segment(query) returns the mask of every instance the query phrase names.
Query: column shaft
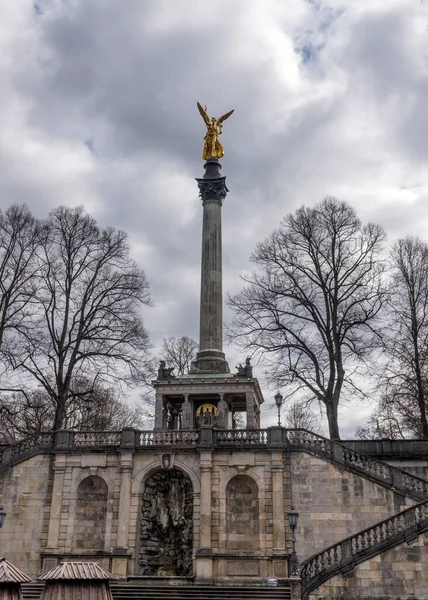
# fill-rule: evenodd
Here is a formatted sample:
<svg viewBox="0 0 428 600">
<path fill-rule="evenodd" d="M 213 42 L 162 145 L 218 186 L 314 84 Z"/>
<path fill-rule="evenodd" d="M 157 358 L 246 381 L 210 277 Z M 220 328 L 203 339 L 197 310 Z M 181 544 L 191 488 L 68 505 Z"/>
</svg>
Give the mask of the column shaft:
<svg viewBox="0 0 428 600">
<path fill-rule="evenodd" d="M 122 452 L 120 455 L 120 462 L 121 480 L 119 504 L 118 525 L 117 546 L 126 549 L 128 548 L 128 542 L 130 515 L 131 487 L 131 479 L 133 463 L 133 455 L 129 452 Z"/>
<path fill-rule="evenodd" d="M 200 459 L 201 477 L 200 524 L 200 550 L 212 552 L 211 545 L 211 515 L 212 511 L 211 502 L 211 482 L 212 460 L 211 452 L 203 452 Z"/>
<path fill-rule="evenodd" d="M 222 247 L 221 224 L 221 206 L 219 202 L 208 200 L 204 202 L 203 215 L 201 276 L 200 335 L 200 351 L 211 349 L 222 351 Z"/>
<path fill-rule="evenodd" d="M 63 461 L 63 455 L 55 455 L 54 473 L 54 477 L 52 493 L 52 498 L 49 523 L 47 546 L 48 549 L 57 549 L 58 547 L 61 515 L 65 468 L 65 464 L 58 464 L 59 460 Z"/>
<path fill-rule="evenodd" d="M 254 396 L 253 392 L 246 392 L 246 418 L 247 422 L 246 425 L 246 429 L 254 429 L 255 427 L 254 403 Z"/>
<path fill-rule="evenodd" d="M 282 554 L 285 553 L 285 516 L 284 493 L 283 470 L 284 469 L 282 452 L 272 453 L 272 493 L 273 515 L 273 552 Z"/>
<path fill-rule="evenodd" d="M 156 393 L 155 402 L 155 420 L 154 429 L 157 430 L 161 430 L 162 428 L 163 422 L 162 424 L 163 418 L 163 395 L 159 393 Z"/>
</svg>

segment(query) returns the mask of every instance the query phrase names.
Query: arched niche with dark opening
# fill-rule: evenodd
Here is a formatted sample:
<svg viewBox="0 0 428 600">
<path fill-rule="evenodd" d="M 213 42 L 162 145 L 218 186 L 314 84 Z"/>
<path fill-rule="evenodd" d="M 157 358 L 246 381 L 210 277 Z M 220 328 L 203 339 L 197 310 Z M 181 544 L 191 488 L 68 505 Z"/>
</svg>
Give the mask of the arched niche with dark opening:
<svg viewBox="0 0 428 600">
<path fill-rule="evenodd" d="M 228 482 L 226 489 L 226 523 L 227 549 L 241 551 L 252 551 L 259 550 L 259 511 L 258 488 L 257 483 L 250 477 L 246 475 L 237 475 Z"/>
<path fill-rule="evenodd" d="M 74 547 L 78 549 L 92 549 L 103 550 L 105 542 L 106 519 L 108 490 L 106 482 L 100 477 L 96 476 L 89 476 L 82 480 L 79 485 L 77 491 L 77 497 L 75 514 L 74 533 Z"/>
<path fill-rule="evenodd" d="M 176 469 L 165 469 L 157 471 L 146 480 L 145 488 L 142 495 L 140 529 L 140 547 L 138 559 L 138 570 L 140 575 L 151 576 L 192 576 L 193 524 L 193 495 L 192 484 L 188 476 Z"/>
</svg>

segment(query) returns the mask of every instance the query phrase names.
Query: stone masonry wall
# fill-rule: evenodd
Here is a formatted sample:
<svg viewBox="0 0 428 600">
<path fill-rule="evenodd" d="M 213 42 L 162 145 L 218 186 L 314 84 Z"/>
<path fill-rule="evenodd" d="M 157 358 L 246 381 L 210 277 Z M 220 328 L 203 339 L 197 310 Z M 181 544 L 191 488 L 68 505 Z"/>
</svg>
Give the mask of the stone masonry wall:
<svg viewBox="0 0 428 600">
<path fill-rule="evenodd" d="M 266 453 L 237 452 L 229 453 L 215 453 L 213 459 L 212 486 L 212 546 L 214 551 L 222 553 L 235 550 L 230 545 L 226 531 L 227 527 L 227 521 L 231 519 L 233 515 L 226 513 L 230 507 L 230 497 L 228 504 L 227 486 L 233 477 L 241 474 L 251 477 L 257 486 L 259 519 L 258 528 L 258 539 L 256 544 L 247 544 L 247 550 L 249 554 L 261 552 L 271 552 L 273 540 L 272 529 L 272 490 L 270 466 L 270 455 Z"/>
<path fill-rule="evenodd" d="M 336 576 L 322 585 L 310 595 L 310 600 L 358 599 L 407 600 L 411 598 L 428 598 L 428 539 L 426 533 L 410 544 L 404 543 L 357 566 L 349 576 Z"/>
<path fill-rule="evenodd" d="M 106 483 L 101 477 L 95 476 L 89 476 L 80 482 L 77 492 L 77 499 L 75 509 L 75 521 L 73 547 L 77 549 L 93 549 L 104 550 L 106 523 L 108 489 Z"/>
<path fill-rule="evenodd" d="M 389 460 L 384 461 L 395 467 L 406 471 L 414 475 L 423 479 L 428 480 L 428 461 L 425 459 L 419 459 L 417 460 L 411 459 Z"/>
<path fill-rule="evenodd" d="M 208 545 L 214 552 L 214 574 L 220 579 L 238 576 L 242 569 L 252 568 L 252 576 L 264 577 L 271 573 L 286 577 L 283 556 L 291 547 L 286 513 L 293 504 L 300 514 L 296 537 L 298 554 L 301 561 L 318 551 L 415 503 L 392 491 L 357 475 L 341 470 L 320 458 L 308 454 L 278 451 L 224 451 L 212 453 L 212 463 L 208 475 L 211 486 L 210 518 L 211 528 Z M 103 565 L 124 576 L 140 574 L 138 566 L 141 504 L 147 479 L 162 467 L 162 452 L 130 453 L 58 453 L 55 458 L 48 454 L 32 457 L 0 475 L 0 501 L 9 515 L 0 533 L 0 552 L 32 577 L 38 576 L 43 568 L 53 567 L 57 560 L 77 560 L 90 550 L 88 544 L 79 543 L 79 529 L 85 525 L 82 521 L 88 511 L 79 511 L 78 488 L 86 477 L 100 477 L 107 486 L 105 517 L 96 550 Z M 244 519 L 245 497 L 227 494 L 227 485 L 235 476 L 250 477 L 254 482 L 249 513 L 258 512 L 258 533 L 254 530 L 258 543 L 248 544 L 248 550 L 237 549 L 235 541 L 242 543 L 244 538 L 233 540 L 227 535 L 227 527 L 237 516 Z M 171 467 L 184 472 L 192 482 L 193 506 L 193 557 L 201 544 L 201 487 L 200 452 L 194 451 L 170 452 Z M 248 560 L 238 564 L 246 555 Z M 236 535 L 243 536 L 241 529 Z"/>
<path fill-rule="evenodd" d="M 64 456 L 63 460 L 64 470 L 64 482 L 60 501 L 61 507 L 60 526 L 58 540 L 53 547 L 57 549 L 59 553 L 75 553 L 82 549 L 82 545 L 79 540 L 80 527 L 85 523 L 85 519 L 79 508 L 79 486 L 87 477 L 100 477 L 106 485 L 107 491 L 105 514 L 105 524 L 103 524 L 103 540 L 98 540 L 96 549 L 108 551 L 112 547 L 117 545 L 117 523 L 119 504 L 120 473 L 118 467 L 118 457 L 114 454 L 87 454 Z M 61 459 L 60 455 L 57 455 L 57 466 Z"/>
<path fill-rule="evenodd" d="M 416 503 L 382 486 L 347 471 L 343 471 L 319 458 L 302 452 L 290 453 L 291 467 L 292 502 L 300 514 L 296 534 L 296 548 L 301 561 L 326 547 L 398 512 Z"/>
<path fill-rule="evenodd" d="M 40 574 L 41 563 L 40 558 L 40 551 L 46 545 L 50 508 L 53 472 L 51 466 L 52 459 L 50 455 L 42 455 L 33 457 L 5 472 L 0 474 L 0 505 L 4 506 L 7 513 L 6 520 L 0 532 L 0 555 L 5 557 L 31 577 L 35 577 Z"/>
</svg>

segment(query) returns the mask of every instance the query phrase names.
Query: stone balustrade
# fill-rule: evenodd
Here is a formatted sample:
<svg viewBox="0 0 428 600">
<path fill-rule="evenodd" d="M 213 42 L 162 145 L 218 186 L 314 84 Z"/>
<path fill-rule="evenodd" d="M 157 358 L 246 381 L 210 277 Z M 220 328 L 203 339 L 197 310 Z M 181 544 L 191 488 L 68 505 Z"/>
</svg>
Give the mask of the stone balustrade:
<svg viewBox="0 0 428 600">
<path fill-rule="evenodd" d="M 175 430 L 171 431 L 139 431 L 139 447 L 143 448 L 145 447 L 168 446 L 195 446 L 199 440 L 199 431 L 195 430 Z"/>
<path fill-rule="evenodd" d="M 254 446 L 265 447 L 268 443 L 268 430 L 264 429 L 245 430 L 241 429 L 236 429 L 234 430 L 217 430 L 215 433 L 215 445 L 218 447 L 243 447 Z"/>
<path fill-rule="evenodd" d="M 106 431 L 94 432 L 88 431 L 90 432 L 73 432 L 73 447 L 78 448 L 84 448 L 110 446 L 116 447 L 121 445 L 122 435 L 121 431 Z"/>
</svg>

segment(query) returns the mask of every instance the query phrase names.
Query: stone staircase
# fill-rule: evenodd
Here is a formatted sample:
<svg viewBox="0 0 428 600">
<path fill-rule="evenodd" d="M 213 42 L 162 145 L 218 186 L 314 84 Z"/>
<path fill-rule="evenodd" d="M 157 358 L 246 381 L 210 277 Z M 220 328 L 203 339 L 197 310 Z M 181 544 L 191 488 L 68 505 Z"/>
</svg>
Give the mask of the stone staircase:
<svg viewBox="0 0 428 600">
<path fill-rule="evenodd" d="M 302 581 L 302 600 L 308 600 L 310 594 L 329 579 L 340 574 L 345 575 L 352 572 L 355 566 L 372 558 L 405 542 L 410 543 L 420 535 L 428 531 L 428 481 L 335 442 L 304 430 L 288 430 L 289 450 L 305 451 L 324 459 L 342 469 L 353 472 L 415 500 L 420 500 L 417 504 L 398 513 L 330 546 L 311 556 L 300 565 L 300 574 Z"/>
<path fill-rule="evenodd" d="M 258 586 L 219 586 L 185 585 L 170 586 L 164 585 L 147 585 L 143 583 L 111 583 L 113 600 L 231 600 L 291 600 L 291 593 L 289 585 L 284 585 L 273 588 Z M 22 585 L 23 600 L 38 600 L 45 584 L 37 581 Z"/>
<path fill-rule="evenodd" d="M 336 575 L 352 572 L 355 566 L 372 558 L 377 555 L 405 542 L 410 543 L 423 533 L 428 531 L 428 499 L 418 504 L 392 516 L 340 541 L 312 556 L 301 564 L 300 573 L 302 581 L 302 598 L 306 599 L 308 595 L 323 583 Z"/>
</svg>

